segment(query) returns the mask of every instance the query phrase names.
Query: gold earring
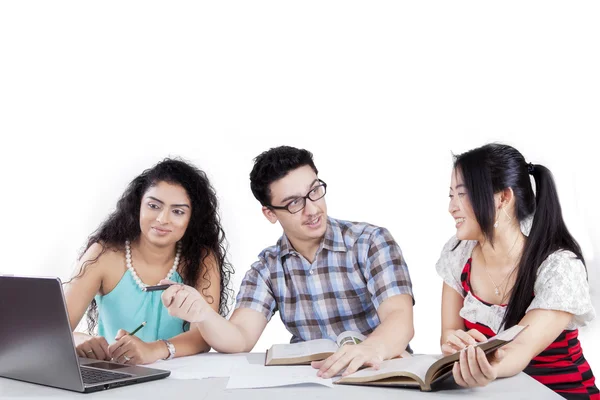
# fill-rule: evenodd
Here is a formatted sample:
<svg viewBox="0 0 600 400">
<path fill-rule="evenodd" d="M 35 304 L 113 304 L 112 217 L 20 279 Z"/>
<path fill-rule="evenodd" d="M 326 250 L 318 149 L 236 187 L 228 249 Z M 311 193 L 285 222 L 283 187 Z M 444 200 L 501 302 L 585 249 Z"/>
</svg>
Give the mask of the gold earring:
<svg viewBox="0 0 600 400">
<path fill-rule="evenodd" d="M 501 209 L 504 213 L 508 219 L 508 221 L 509 223 L 512 219 L 508 214 L 505 209 L 505 207 L 502 207 Z M 497 218 L 497 219 L 494 224 L 494 228 L 497 228 L 499 225 L 499 214 Z"/>
<path fill-rule="evenodd" d="M 508 222 L 512 221 L 512 217 L 509 216 L 504 207 L 503 206 L 502 210 L 508 219 Z"/>
</svg>

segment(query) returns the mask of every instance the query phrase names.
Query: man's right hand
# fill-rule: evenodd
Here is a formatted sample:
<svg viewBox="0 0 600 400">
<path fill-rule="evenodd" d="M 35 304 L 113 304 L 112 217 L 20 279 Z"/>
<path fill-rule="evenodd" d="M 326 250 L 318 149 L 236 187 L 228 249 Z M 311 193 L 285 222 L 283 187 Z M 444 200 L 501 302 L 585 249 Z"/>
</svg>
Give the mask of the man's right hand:
<svg viewBox="0 0 600 400">
<path fill-rule="evenodd" d="M 96 359 L 99 360 L 110 360 L 109 352 L 108 348 L 109 346 L 105 338 L 101 336 L 89 336 L 89 339 L 82 341 L 76 346 L 76 350 L 79 357 Z"/>
<path fill-rule="evenodd" d="M 192 323 L 203 321 L 210 312 L 214 312 L 200 293 L 193 287 L 176 283 L 168 280 L 162 280 L 159 284 L 172 284 L 169 288 L 164 291 L 161 297 L 164 305 L 167 309 L 170 315 Z"/>
</svg>

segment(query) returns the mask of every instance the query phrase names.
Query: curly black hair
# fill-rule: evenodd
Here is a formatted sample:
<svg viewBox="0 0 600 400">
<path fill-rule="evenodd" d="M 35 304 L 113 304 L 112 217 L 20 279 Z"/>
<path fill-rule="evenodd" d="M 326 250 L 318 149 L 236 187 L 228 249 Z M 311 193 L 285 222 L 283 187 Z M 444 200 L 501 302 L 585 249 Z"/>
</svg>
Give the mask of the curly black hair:
<svg viewBox="0 0 600 400">
<path fill-rule="evenodd" d="M 291 171 L 306 165 L 310 166 L 317 175 L 318 171 L 313 161 L 313 156 L 310 151 L 289 146 L 279 146 L 268 150 L 262 153 L 254 159 L 254 166 L 250 174 L 251 188 L 254 196 L 262 205 L 267 207 L 271 205 L 271 201 L 270 184 L 284 177 Z"/>
<path fill-rule="evenodd" d="M 139 219 L 141 200 L 148 188 L 162 182 L 179 185 L 183 187 L 191 201 L 191 214 L 188 226 L 181 240 L 181 258 L 178 269 L 184 283 L 195 287 L 200 277 L 208 281 L 208 270 L 205 264 L 208 257 L 215 257 L 220 271 L 220 294 L 219 313 L 226 317 L 230 310 L 229 306 L 233 293 L 229 286 L 231 276 L 235 271 L 226 258 L 226 237 L 220 223 L 217 196 L 205 173 L 189 163 L 179 159 L 166 158 L 151 168 L 144 171 L 131 182 L 117 203 L 116 210 L 108 216 L 96 231 L 89 236 L 87 243 L 80 255 L 79 261 L 92 245 L 98 242 L 102 247 L 100 254 L 96 257 L 83 263 L 79 274 L 74 279 L 83 274 L 86 267 L 96 262 L 108 250 L 123 251 L 125 240 L 135 241 L 141 234 Z M 88 333 L 92 334 L 97 324 L 98 316 L 97 304 L 94 299 L 87 310 Z"/>
</svg>

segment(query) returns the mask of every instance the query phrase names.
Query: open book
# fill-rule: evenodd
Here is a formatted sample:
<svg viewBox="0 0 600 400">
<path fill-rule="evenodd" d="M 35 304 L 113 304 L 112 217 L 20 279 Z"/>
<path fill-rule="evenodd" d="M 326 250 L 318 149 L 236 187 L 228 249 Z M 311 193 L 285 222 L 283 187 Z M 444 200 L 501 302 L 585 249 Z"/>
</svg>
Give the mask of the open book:
<svg viewBox="0 0 600 400">
<path fill-rule="evenodd" d="M 460 352 L 448 356 L 436 355 L 415 355 L 410 358 L 402 358 L 383 361 L 378 370 L 371 368 L 364 369 L 342 378 L 333 383 L 340 384 L 386 386 L 418 387 L 423 391 L 431 391 L 434 383 L 440 381 L 451 373 L 454 362 L 459 360 Z M 485 354 L 489 354 L 513 340 L 526 326 L 515 325 L 509 329 L 475 346 L 483 350 Z"/>
<path fill-rule="evenodd" d="M 304 365 L 309 364 L 313 361 L 318 361 L 323 360 L 336 352 L 338 348 L 348 344 L 358 344 L 367 338 L 363 335 L 353 331 L 346 331 L 338 335 L 335 342 L 328 339 L 321 339 L 291 344 L 280 344 L 274 345 L 266 351 L 265 366 L 282 365 Z"/>
</svg>

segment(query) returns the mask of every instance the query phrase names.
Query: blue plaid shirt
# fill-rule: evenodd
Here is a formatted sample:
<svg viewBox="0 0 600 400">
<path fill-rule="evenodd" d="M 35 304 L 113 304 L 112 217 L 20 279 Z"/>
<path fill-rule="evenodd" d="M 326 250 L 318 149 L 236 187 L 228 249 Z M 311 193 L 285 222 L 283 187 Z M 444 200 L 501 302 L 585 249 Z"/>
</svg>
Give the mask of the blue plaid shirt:
<svg viewBox="0 0 600 400">
<path fill-rule="evenodd" d="M 407 266 L 404 262 L 400 248 L 387 229 L 368 224 L 344 221 L 328 218 L 326 232 L 312 265 L 294 249 L 285 234 L 279 239 L 276 245 L 263 250 L 242 281 L 235 308 L 249 308 L 260 312 L 269 320 L 278 310 L 285 326 L 293 335 L 291 343 L 324 338 L 334 340 L 342 331 L 353 330 L 366 335 L 372 332 L 380 323 L 376 310 L 383 301 L 392 296 L 402 294 L 412 295 L 412 286 Z"/>
</svg>

